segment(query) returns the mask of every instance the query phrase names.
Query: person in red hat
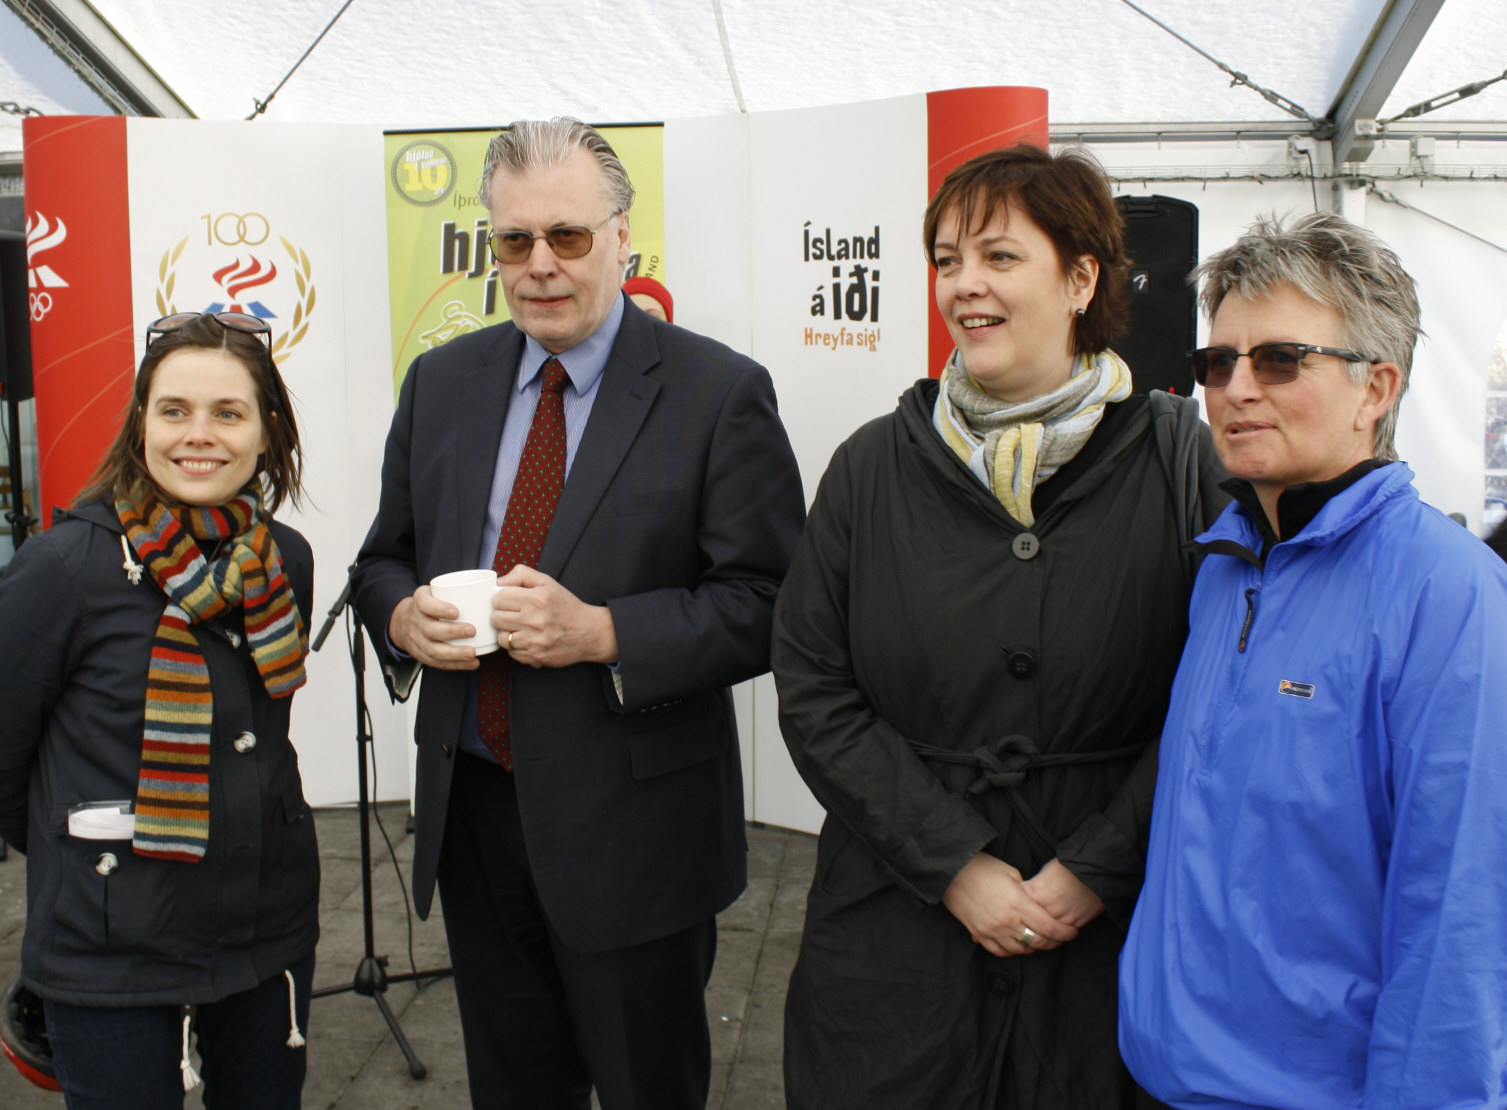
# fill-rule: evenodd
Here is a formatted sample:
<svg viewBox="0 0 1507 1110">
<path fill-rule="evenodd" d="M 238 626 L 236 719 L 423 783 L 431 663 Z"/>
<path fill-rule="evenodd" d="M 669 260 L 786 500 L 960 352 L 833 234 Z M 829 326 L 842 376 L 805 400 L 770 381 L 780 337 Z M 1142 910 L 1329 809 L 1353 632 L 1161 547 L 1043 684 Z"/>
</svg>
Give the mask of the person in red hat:
<svg viewBox="0 0 1507 1110">
<path fill-rule="evenodd" d="M 623 286 L 623 291 L 633 303 L 650 315 L 663 321 L 673 323 L 673 299 L 663 284 L 651 277 L 631 277 Z"/>
</svg>

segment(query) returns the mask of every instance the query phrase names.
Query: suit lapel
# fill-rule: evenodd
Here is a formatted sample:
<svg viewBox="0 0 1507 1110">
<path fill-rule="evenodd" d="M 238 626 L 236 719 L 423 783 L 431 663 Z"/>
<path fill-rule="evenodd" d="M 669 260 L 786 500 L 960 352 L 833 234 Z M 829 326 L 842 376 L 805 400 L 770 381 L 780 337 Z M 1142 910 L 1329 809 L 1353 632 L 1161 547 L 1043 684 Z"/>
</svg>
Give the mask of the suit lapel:
<svg viewBox="0 0 1507 1110">
<path fill-rule="evenodd" d="M 523 336 L 514 325 L 500 324 L 497 341 L 484 348 L 473 365 L 461 370 L 458 393 L 454 397 L 456 423 L 451 447 L 454 467 L 453 480 L 457 498 L 456 537 L 458 553 L 464 566 L 470 566 L 481 550 L 482 531 L 486 524 L 489 497 L 502 433 L 523 346 Z"/>
<path fill-rule="evenodd" d="M 650 320 L 636 311 L 625 311 L 618 337 L 607 363 L 577 455 L 572 465 L 546 541 L 538 569 L 557 579 L 635 440 L 661 386 L 645 374 L 660 362 Z"/>
</svg>

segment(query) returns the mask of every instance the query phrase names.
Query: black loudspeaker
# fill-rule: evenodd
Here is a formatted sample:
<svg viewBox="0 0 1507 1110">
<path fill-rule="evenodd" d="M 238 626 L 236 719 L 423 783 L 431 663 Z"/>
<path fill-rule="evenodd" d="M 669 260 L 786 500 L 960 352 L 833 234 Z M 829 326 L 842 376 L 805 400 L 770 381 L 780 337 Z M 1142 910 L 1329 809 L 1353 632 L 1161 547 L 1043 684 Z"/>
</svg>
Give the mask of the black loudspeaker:
<svg viewBox="0 0 1507 1110">
<path fill-rule="evenodd" d="M 19 402 L 33 397 L 33 389 L 25 240 L 23 233 L 0 230 L 0 394 Z"/>
<path fill-rule="evenodd" d="M 1196 292 L 1186 279 L 1197 264 L 1198 208 L 1187 201 L 1161 196 L 1120 196 L 1115 199 L 1124 217 L 1126 247 L 1131 259 L 1128 290 L 1131 312 L 1130 326 L 1112 347 L 1131 366 L 1136 394 L 1158 389 L 1184 396 L 1192 395 L 1194 380 L 1186 355 L 1196 342 Z"/>
</svg>

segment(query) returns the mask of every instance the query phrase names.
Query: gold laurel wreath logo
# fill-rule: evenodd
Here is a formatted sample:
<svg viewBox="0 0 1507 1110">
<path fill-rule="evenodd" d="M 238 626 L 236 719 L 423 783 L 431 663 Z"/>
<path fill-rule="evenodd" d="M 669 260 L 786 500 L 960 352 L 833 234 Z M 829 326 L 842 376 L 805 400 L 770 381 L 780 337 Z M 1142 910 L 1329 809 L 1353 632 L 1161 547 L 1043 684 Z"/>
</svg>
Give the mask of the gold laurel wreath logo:
<svg viewBox="0 0 1507 1110">
<path fill-rule="evenodd" d="M 159 317 L 170 315 L 176 311 L 172 301 L 176 277 L 175 266 L 189 240 L 186 236 L 176 246 L 165 252 L 160 262 L 155 301 Z"/>
<path fill-rule="evenodd" d="M 307 253 L 298 248 L 285 237 L 278 237 L 294 264 L 294 275 L 298 296 L 289 328 L 272 342 L 271 353 L 274 358 L 291 350 L 305 338 L 316 302 L 317 293 L 312 278 L 312 267 Z M 177 310 L 173 298 L 176 281 L 176 266 L 189 240 L 184 238 L 175 246 L 164 253 L 159 265 L 155 301 L 159 316 L 173 315 Z"/>
<path fill-rule="evenodd" d="M 294 311 L 290 328 L 272 344 L 271 353 L 275 359 L 283 350 L 290 350 L 305 338 L 316 301 L 316 289 L 312 280 L 312 269 L 307 253 L 293 245 L 287 238 L 279 236 L 281 242 L 295 264 L 294 276 L 299 295 Z"/>
</svg>

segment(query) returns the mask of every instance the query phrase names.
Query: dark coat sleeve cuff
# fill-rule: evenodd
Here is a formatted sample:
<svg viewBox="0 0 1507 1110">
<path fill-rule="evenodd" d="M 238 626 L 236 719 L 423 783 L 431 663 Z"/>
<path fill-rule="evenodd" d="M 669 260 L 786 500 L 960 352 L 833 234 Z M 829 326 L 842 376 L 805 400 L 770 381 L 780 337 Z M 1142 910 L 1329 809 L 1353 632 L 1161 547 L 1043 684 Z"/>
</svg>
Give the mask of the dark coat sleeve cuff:
<svg viewBox="0 0 1507 1110">
<path fill-rule="evenodd" d="M 1107 916 L 1122 929 L 1127 929 L 1144 877 L 1144 859 L 1137 847 L 1104 814 L 1095 814 L 1058 846 L 1058 860 L 1103 901 Z"/>
</svg>

